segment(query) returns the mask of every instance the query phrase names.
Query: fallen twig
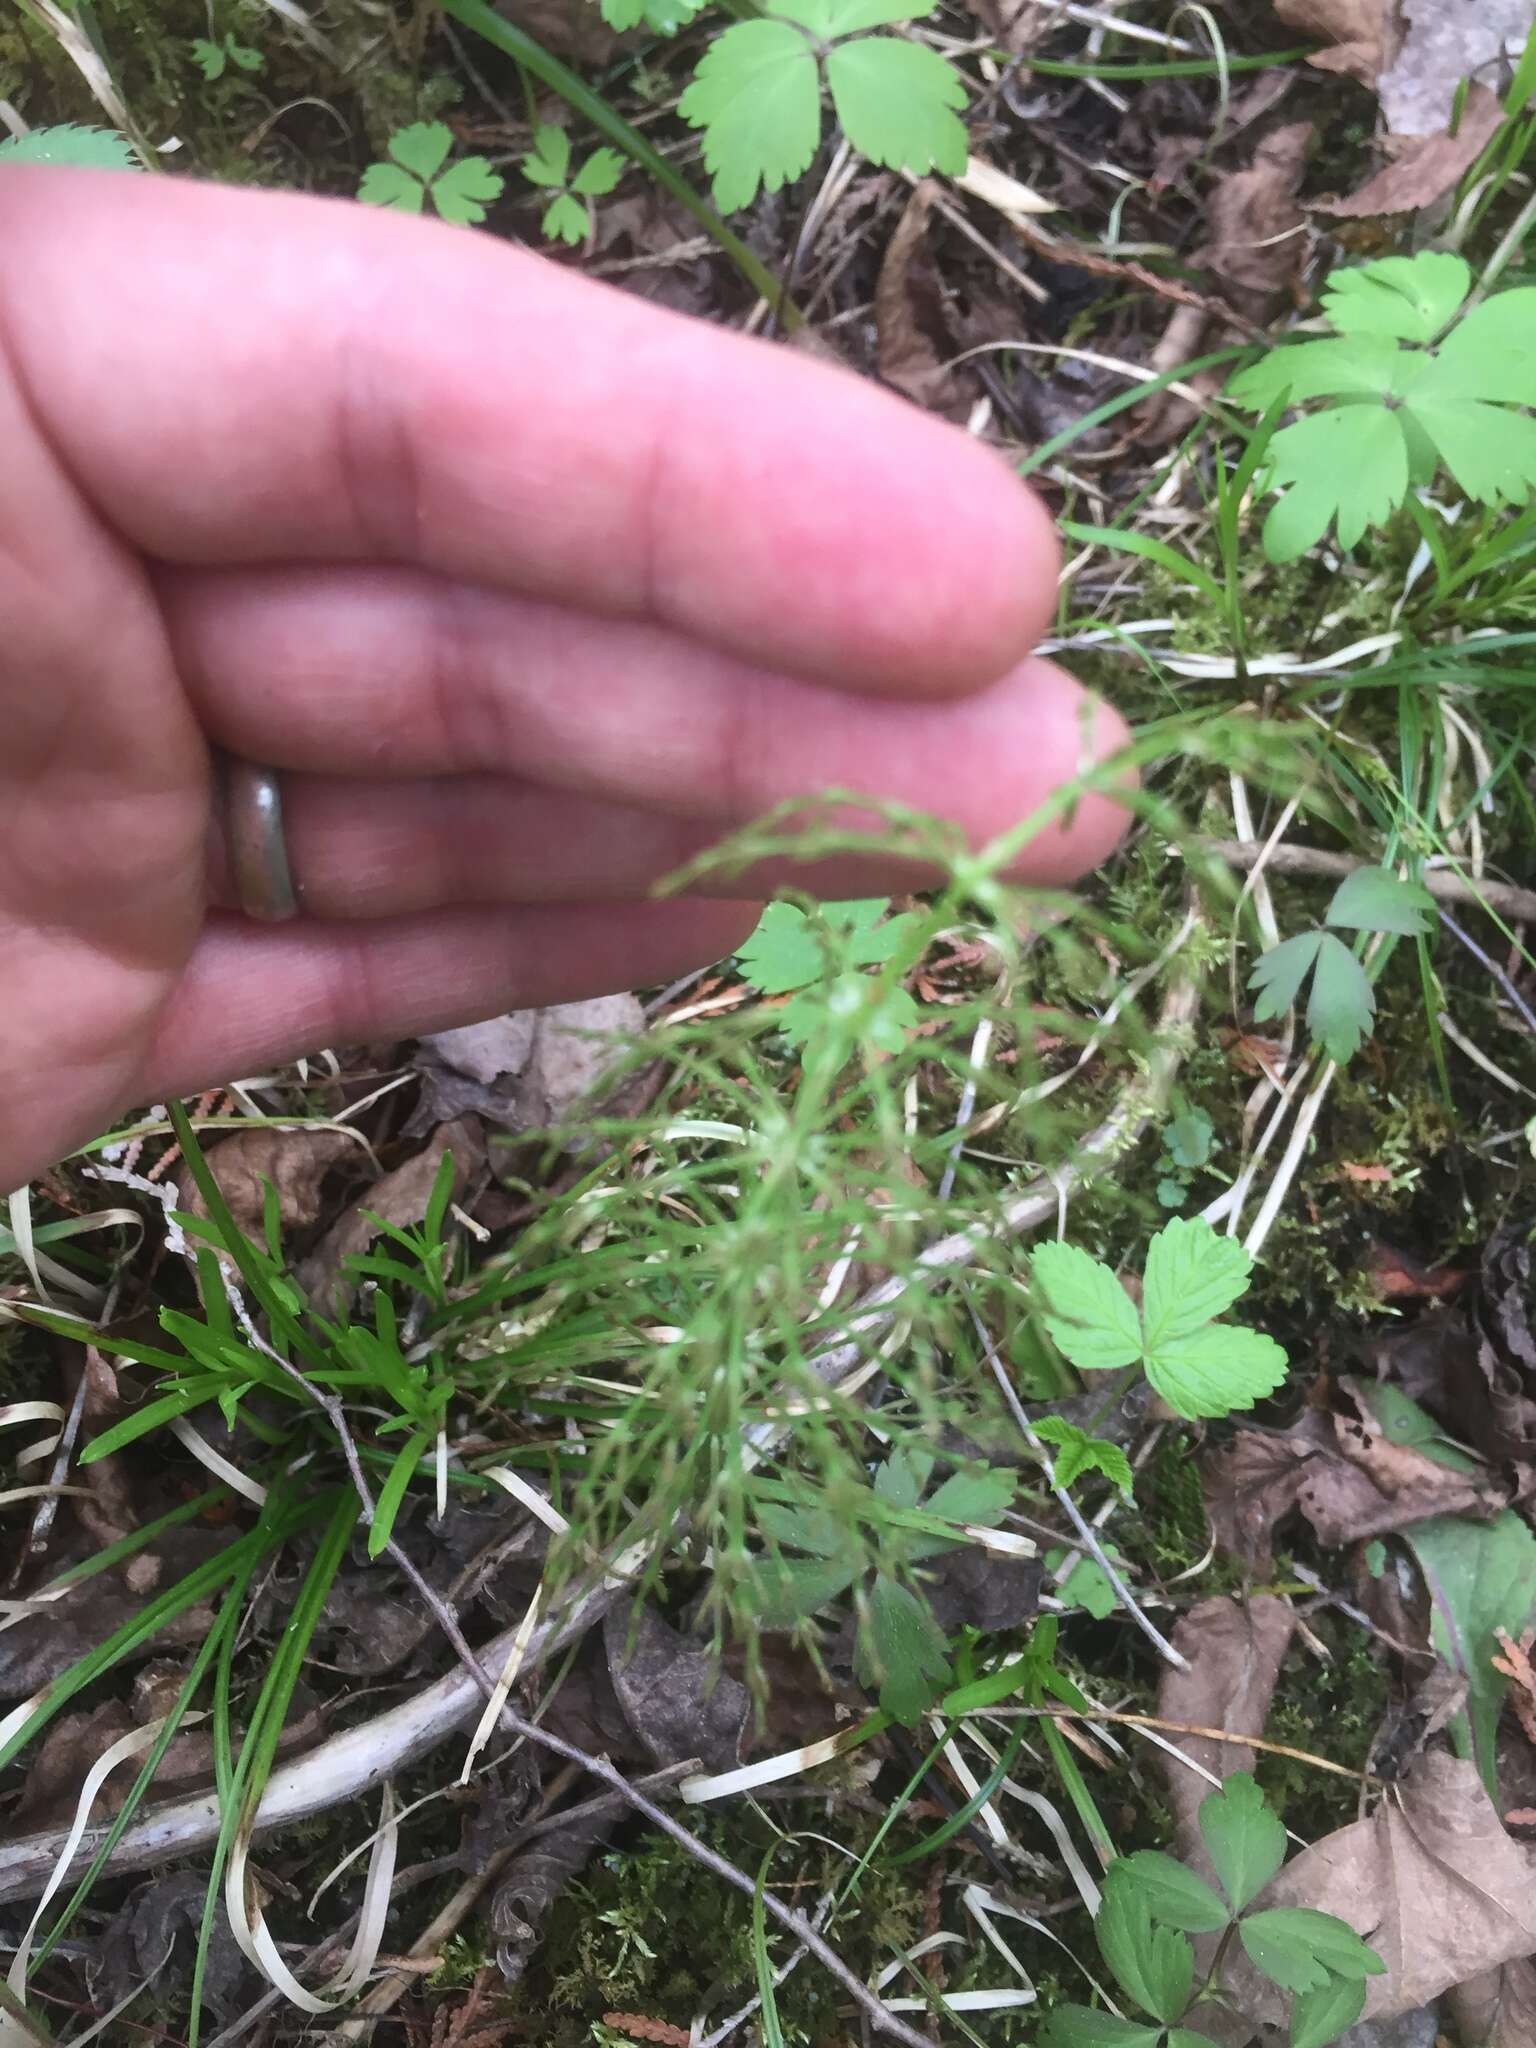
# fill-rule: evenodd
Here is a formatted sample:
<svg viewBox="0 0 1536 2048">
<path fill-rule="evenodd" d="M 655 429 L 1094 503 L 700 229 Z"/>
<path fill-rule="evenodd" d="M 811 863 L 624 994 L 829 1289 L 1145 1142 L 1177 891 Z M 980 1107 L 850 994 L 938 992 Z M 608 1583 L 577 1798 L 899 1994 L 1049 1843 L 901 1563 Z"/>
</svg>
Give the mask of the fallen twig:
<svg viewBox="0 0 1536 2048">
<path fill-rule="evenodd" d="M 1261 863 L 1268 872 L 1295 876 L 1341 879 L 1372 863 L 1356 857 L 1293 844 L 1270 845 L 1259 841 L 1207 840 L 1197 842 L 1200 850 L 1245 873 Z M 1446 869 L 1427 869 L 1419 878 L 1429 894 L 1438 900 L 1484 907 L 1515 921 L 1536 922 L 1536 891 L 1494 880 L 1471 880 Z"/>
</svg>

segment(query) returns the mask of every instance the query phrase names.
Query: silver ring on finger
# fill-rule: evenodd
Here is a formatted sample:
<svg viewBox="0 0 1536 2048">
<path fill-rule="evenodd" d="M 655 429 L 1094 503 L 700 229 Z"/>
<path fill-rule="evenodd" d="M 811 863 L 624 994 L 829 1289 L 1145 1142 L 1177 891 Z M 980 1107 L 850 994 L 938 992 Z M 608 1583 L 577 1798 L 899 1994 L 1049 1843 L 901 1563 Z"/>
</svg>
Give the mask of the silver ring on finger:
<svg viewBox="0 0 1536 2048">
<path fill-rule="evenodd" d="M 239 908 L 246 917 L 265 923 L 282 923 L 297 917 L 300 907 L 284 831 L 282 792 L 277 772 L 267 766 L 225 756 L 219 762 L 217 790 L 230 874 Z"/>
</svg>

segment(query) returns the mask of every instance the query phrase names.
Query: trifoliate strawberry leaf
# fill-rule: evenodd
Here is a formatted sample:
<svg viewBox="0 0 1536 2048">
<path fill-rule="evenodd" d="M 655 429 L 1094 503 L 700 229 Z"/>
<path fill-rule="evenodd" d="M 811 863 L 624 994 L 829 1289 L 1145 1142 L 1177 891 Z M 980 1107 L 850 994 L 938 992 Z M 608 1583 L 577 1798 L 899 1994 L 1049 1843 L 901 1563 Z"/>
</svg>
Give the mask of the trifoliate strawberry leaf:
<svg viewBox="0 0 1536 2048">
<path fill-rule="evenodd" d="M 1326 911 L 1326 923 L 1334 927 L 1411 936 L 1423 935 L 1434 928 L 1434 899 L 1423 885 L 1403 878 L 1388 869 L 1372 866 L 1355 869 L 1339 886 Z"/>
<path fill-rule="evenodd" d="M 964 172 L 968 153 L 967 132 L 956 111 L 965 105 L 965 87 L 958 73 L 940 54 L 925 45 L 887 36 L 867 36 L 832 47 L 826 58 L 826 77 L 837 117 L 850 144 L 874 164 L 925 174 L 933 169 L 954 177 Z"/>
<path fill-rule="evenodd" d="M 471 156 L 460 160 L 441 173 L 430 186 L 430 194 L 437 212 L 444 220 L 458 224 L 477 224 L 486 218 L 486 207 L 500 196 L 504 188 L 504 180 L 483 157 Z"/>
<path fill-rule="evenodd" d="M 1203 1218 L 1174 1218 L 1152 1239 L 1145 1265 L 1142 1312 L 1145 1346 L 1150 1353 L 1197 1331 L 1230 1308 L 1246 1289 L 1253 1269 L 1251 1257 L 1236 1239 L 1220 1234 Z"/>
<path fill-rule="evenodd" d="M 578 246 L 585 238 L 591 225 L 591 216 L 585 202 L 567 193 L 562 193 L 553 199 L 544 212 L 541 222 L 542 233 L 549 240 L 561 240 L 573 247 Z"/>
<path fill-rule="evenodd" d="M 1266 1802 L 1252 1774 L 1240 1772 L 1229 1775 L 1219 1790 L 1207 1796 L 1198 1809 L 1198 1825 L 1217 1876 L 1234 1913 L 1241 1913 L 1278 1871 L 1286 1856 L 1285 1828 Z"/>
<path fill-rule="evenodd" d="M 1365 1980 L 1336 1977 L 1310 1990 L 1296 1994 L 1293 2002 L 1289 2048 L 1326 2048 L 1359 2019 L 1364 2009 L 1367 1993 Z"/>
<path fill-rule="evenodd" d="M 879 1498 L 893 1506 L 906 1509 L 915 1509 L 932 1470 L 934 1459 L 932 1454 L 918 1447 L 900 1445 L 882 1464 L 874 1477 L 874 1491 Z"/>
<path fill-rule="evenodd" d="M 525 177 L 537 184 L 550 187 L 563 187 L 568 179 L 571 156 L 571 142 L 565 130 L 554 124 L 544 124 L 535 129 L 532 150 L 521 159 L 520 167 Z"/>
<path fill-rule="evenodd" d="M 1098 1471 L 1129 1498 L 1132 1492 L 1133 1474 L 1124 1450 L 1112 1442 L 1091 1436 L 1076 1425 L 1059 1416 L 1041 1416 L 1031 1424 L 1035 1435 L 1045 1442 L 1058 1447 L 1052 1459 L 1054 1482 L 1061 1488 L 1069 1488 L 1087 1471 Z"/>
<path fill-rule="evenodd" d="M 1045 1329 L 1064 1356 L 1080 1370 L 1115 1370 L 1137 1362 L 1143 1354 L 1141 1323 L 1136 1307 L 1111 1269 L 1080 1248 L 1062 1242 L 1038 1246 L 1031 1258 L 1031 1277 L 1043 1304 Z"/>
<path fill-rule="evenodd" d="M 726 213 L 750 204 L 761 188 L 773 193 L 808 170 L 821 133 L 821 80 L 814 47 L 804 31 L 788 21 L 766 18 L 736 23 L 714 38 L 677 107 L 684 121 L 705 131 L 704 156 L 717 206 Z"/>
<path fill-rule="evenodd" d="M 69 124 L 35 128 L 25 134 L 0 141 L 0 162 L 136 170 L 142 167 L 128 144 L 117 131 Z"/>
<path fill-rule="evenodd" d="M 1241 1326 L 1216 1324 L 1149 1350 L 1143 1364 L 1147 1379 L 1171 1410 L 1189 1419 L 1217 1417 L 1252 1406 L 1284 1383 L 1288 1363 L 1284 1349 L 1272 1338 Z"/>
<path fill-rule="evenodd" d="M 608 148 L 598 148 L 586 161 L 574 179 L 571 188 L 574 193 L 586 197 L 602 197 L 612 193 L 616 188 L 625 170 L 625 159 L 618 151 Z"/>
</svg>

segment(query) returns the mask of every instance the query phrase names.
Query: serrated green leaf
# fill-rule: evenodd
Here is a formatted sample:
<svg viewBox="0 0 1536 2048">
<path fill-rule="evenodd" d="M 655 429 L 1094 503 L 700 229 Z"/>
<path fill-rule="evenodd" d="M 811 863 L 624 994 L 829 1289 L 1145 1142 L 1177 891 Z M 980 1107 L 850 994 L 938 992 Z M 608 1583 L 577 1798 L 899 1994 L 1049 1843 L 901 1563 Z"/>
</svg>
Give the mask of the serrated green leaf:
<svg viewBox="0 0 1536 2048">
<path fill-rule="evenodd" d="M 956 177 L 964 171 L 968 154 L 967 132 L 956 110 L 965 106 L 965 86 L 956 70 L 929 46 L 888 36 L 867 36 L 832 47 L 825 59 L 827 81 L 837 116 L 850 144 L 874 164 L 924 174 L 934 170 Z"/>
<path fill-rule="evenodd" d="M 1299 343 L 1276 349 L 1239 373 L 1229 383 L 1226 396 L 1249 410 L 1264 412 L 1284 397 L 1293 405 L 1324 396 L 1381 398 L 1395 391 L 1395 380 L 1403 352 L 1398 342 L 1370 335 Z"/>
<path fill-rule="evenodd" d="M 1119 1601 L 1112 1582 L 1096 1560 L 1081 1553 L 1055 1586 L 1056 1595 L 1066 1606 L 1078 1608 L 1100 1621 L 1115 1613 Z M 1053 1574 L 1061 1569 L 1070 1553 L 1065 1547 L 1059 1546 L 1048 1551 L 1043 1561 L 1046 1571 Z M 1105 1545 L 1106 1554 L 1113 1558 L 1117 1555 L 1110 1546 Z"/>
<path fill-rule="evenodd" d="M 737 958 L 747 979 L 764 994 L 790 993 L 820 979 L 825 967 L 825 957 L 809 918 L 796 905 L 779 902 L 767 904 L 756 928 L 738 949 Z"/>
<path fill-rule="evenodd" d="M 1458 1516 L 1436 1516 L 1399 1532 L 1417 1561 L 1429 1595 L 1431 1638 L 1444 1663 L 1468 1681 L 1467 1706 L 1451 1723 L 1452 1739 L 1459 1753 L 1474 1759 L 1491 1798 L 1498 1798 L 1495 1764 L 1497 1724 L 1509 1680 L 1493 1667 L 1500 1629 L 1518 1639 L 1531 1617 L 1536 1599 L 1536 1537 L 1517 1513 L 1507 1508 L 1485 1523 Z"/>
<path fill-rule="evenodd" d="M 1471 288 L 1471 271 L 1463 258 L 1447 252 L 1423 251 L 1413 256 L 1395 256 L 1332 273 L 1322 292 L 1323 312 L 1340 334 L 1394 337 L 1409 342 L 1428 343 L 1453 317 Z"/>
<path fill-rule="evenodd" d="M 745 1594 L 759 1628 L 786 1631 L 807 1620 L 845 1592 L 852 1583 L 856 1567 L 820 1558 L 765 1557 L 756 1560 Z"/>
<path fill-rule="evenodd" d="M 1133 1489 L 1133 1476 L 1129 1461 L 1121 1447 L 1109 1441 L 1090 1436 L 1076 1425 L 1059 1416 L 1043 1416 L 1033 1421 L 1032 1428 L 1041 1440 L 1059 1447 L 1052 1461 L 1055 1484 L 1067 1489 L 1086 1471 L 1097 1470 L 1129 1498 Z"/>
<path fill-rule="evenodd" d="M 1231 1915 L 1217 1894 L 1199 1875 L 1163 1852 L 1146 1850 L 1133 1853 L 1112 1866 L 1144 1890 L 1152 1917 L 1163 1924 L 1189 1932 L 1218 1932 L 1226 1927 Z"/>
<path fill-rule="evenodd" d="M 1150 1351 L 1144 1363 L 1147 1379 L 1171 1410 L 1190 1419 L 1217 1417 L 1248 1408 L 1283 1385 L 1287 1371 L 1287 1353 L 1272 1337 L 1240 1326 L 1218 1323 Z"/>
<path fill-rule="evenodd" d="M 410 124 L 390 135 L 387 147 L 389 158 L 426 183 L 430 183 L 445 163 L 453 145 L 451 130 L 443 122 L 419 122 Z"/>
<path fill-rule="evenodd" d="M 1402 504 L 1410 482 L 1407 446 L 1397 415 L 1385 407 L 1367 403 L 1341 406 L 1304 417 L 1276 433 L 1267 451 L 1271 481 L 1288 493 L 1266 521 L 1265 544 L 1274 560 L 1292 560 L 1336 524 L 1339 545 L 1346 550 L 1356 545 L 1369 525 L 1382 523 Z M 1287 551 L 1277 555 L 1270 546 L 1272 535 Z"/>
<path fill-rule="evenodd" d="M 1345 1923 L 1331 1915 L 1306 1908 L 1278 1908 L 1254 1914 L 1239 1923 L 1239 1939 L 1252 1964 L 1282 1988 L 1298 1994 L 1324 1989 L 1333 1975 L 1356 1981 L 1383 1972 L 1384 1964 Z"/>
<path fill-rule="evenodd" d="M 385 207 L 411 214 L 423 213 L 426 197 L 426 187 L 419 179 L 400 166 L 390 163 L 374 163 L 367 168 L 359 185 L 357 196 L 361 202 Z"/>
<path fill-rule="evenodd" d="M 1295 1004 L 1302 986 L 1315 963 L 1321 943 L 1321 933 L 1314 932 L 1298 935 L 1272 948 L 1259 959 L 1249 976 L 1249 986 L 1257 995 L 1254 1011 L 1256 1021 L 1263 1022 L 1284 1016 Z"/>
<path fill-rule="evenodd" d="M 29 133 L 0 141 L 0 161 L 77 167 L 137 170 L 141 166 L 129 145 L 117 131 L 69 124 L 62 124 L 32 129 Z"/>
<path fill-rule="evenodd" d="M 206 81 L 213 82 L 223 75 L 228 63 L 228 53 L 222 43 L 213 42 L 205 38 L 193 38 L 191 45 L 191 52 Z"/>
<path fill-rule="evenodd" d="M 550 240 L 559 239 L 572 246 L 579 245 L 585 238 L 591 223 L 586 203 L 568 193 L 562 193 L 552 200 L 543 215 L 541 225 L 544 236 Z"/>
<path fill-rule="evenodd" d="M 1289 2048 L 1324 2048 L 1359 2019 L 1366 2001 L 1367 1987 L 1364 1979 L 1336 1978 L 1296 1996 L 1293 2003 Z"/>
<path fill-rule="evenodd" d="M 637 27 L 643 22 L 658 34 L 670 36 L 700 11 L 706 0 L 601 0 L 602 17 L 609 26 L 621 32 Z"/>
<path fill-rule="evenodd" d="M 999 1523 L 1012 1504 L 1017 1483 L 1013 1474 L 996 1468 L 984 1467 L 952 1474 L 923 1504 L 923 1511 L 959 1525 L 992 1527 Z"/>
<path fill-rule="evenodd" d="M 617 151 L 610 148 L 600 148 L 588 157 L 573 182 L 572 191 L 581 196 L 600 197 L 610 195 L 620 182 L 626 167 L 625 158 Z"/>
<path fill-rule="evenodd" d="M 1310 1035 L 1322 1045 L 1330 1059 L 1342 1065 L 1352 1058 L 1375 1023 L 1375 997 L 1369 977 L 1348 946 L 1329 932 L 1321 935 L 1306 1020 Z"/>
<path fill-rule="evenodd" d="M 1436 449 L 1443 464 L 1467 496 L 1494 507 L 1523 505 L 1536 487 L 1536 419 L 1479 398 L 1447 393 L 1431 380 L 1416 384 L 1407 405 L 1411 417 Z"/>
<path fill-rule="evenodd" d="M 1230 1774 L 1220 1790 L 1207 1796 L 1198 1810 L 1198 1826 L 1219 1880 L 1234 1911 L 1240 1913 L 1275 1875 L 1286 1857 L 1286 1839 L 1283 1825 L 1266 1803 L 1253 1777 L 1247 1772 Z"/>
<path fill-rule="evenodd" d="M 934 1456 L 924 1449 L 908 1445 L 898 1447 L 884 1461 L 874 1476 L 873 1490 L 880 1499 L 894 1506 L 905 1509 L 915 1508 L 933 1468 Z"/>
<path fill-rule="evenodd" d="M 1337 927 L 1411 936 L 1421 935 L 1434 929 L 1434 900 L 1425 887 L 1381 867 L 1361 867 L 1346 877 L 1329 904 L 1325 922 Z"/>
<path fill-rule="evenodd" d="M 1115 1370 L 1137 1362 L 1143 1354 L 1141 1323 L 1135 1306 L 1111 1269 L 1078 1247 L 1060 1242 L 1038 1246 L 1030 1258 L 1032 1280 L 1044 1304 L 1043 1322 L 1054 1343 L 1075 1367 L 1084 1370 Z"/>
<path fill-rule="evenodd" d="M 1184 1207 L 1191 1192 L 1184 1182 L 1166 1174 L 1157 1181 L 1155 1192 L 1160 1206 L 1167 1210 L 1176 1211 Z"/>
<path fill-rule="evenodd" d="M 1194 1333 L 1230 1308 L 1248 1287 L 1253 1260 L 1237 1239 L 1218 1233 L 1206 1219 L 1198 1218 L 1173 1218 L 1151 1241 L 1145 1263 L 1142 1310 L 1145 1349 L 1149 1354 Z"/>
<path fill-rule="evenodd" d="M 1536 288 L 1526 287 L 1496 294 L 1474 308 L 1451 330 L 1436 352 L 1442 370 L 1458 377 L 1464 390 L 1486 400 L 1536 406 Z"/>
<path fill-rule="evenodd" d="M 229 57 L 240 69 L 252 73 L 258 72 L 264 68 L 265 59 L 260 51 L 250 46 L 244 45 L 235 40 L 233 36 L 226 36 L 226 46 Z"/>
<path fill-rule="evenodd" d="M 476 224 L 486 219 L 486 207 L 500 196 L 504 188 L 504 180 L 482 156 L 470 156 L 455 162 L 437 178 L 430 188 L 432 201 L 438 213 L 444 220 L 458 224 Z"/>
<path fill-rule="evenodd" d="M 1048 2017 L 1040 2038 L 1044 2048 L 1157 2048 L 1163 2037 L 1162 2028 L 1155 2026 L 1149 2027 L 1082 2006 L 1055 2006 Z"/>
<path fill-rule="evenodd" d="M 1177 2021 L 1188 2001 L 1193 1979 L 1194 1957 L 1191 1945 L 1181 1932 L 1153 1925 L 1144 1891 L 1130 1882 L 1114 1880 L 1113 1872 L 1107 1875 L 1094 1928 L 1104 1960 L 1129 1999 L 1168 2025 Z"/>
<path fill-rule="evenodd" d="M 773 192 L 804 173 L 813 159 L 821 134 L 820 75 L 812 45 L 800 29 L 785 21 L 761 19 L 736 23 L 714 38 L 677 108 L 684 121 L 704 130 L 704 162 L 711 175 L 716 204 L 727 213 L 749 204 L 761 189 Z"/>
<path fill-rule="evenodd" d="M 759 1505 L 756 1518 L 759 1528 L 775 1542 L 825 1558 L 842 1558 L 850 1549 L 850 1530 L 844 1521 L 824 1510 L 797 1508 L 766 1502 Z"/>
<path fill-rule="evenodd" d="M 521 159 L 522 173 L 533 183 L 553 187 L 563 187 L 568 177 L 571 154 L 571 142 L 565 130 L 554 124 L 543 124 L 535 130 L 532 150 Z"/>
<path fill-rule="evenodd" d="M 862 1683 L 879 1685 L 879 1706 L 894 1720 L 908 1725 L 917 1720 L 950 1678 L 948 1644 L 928 1608 L 906 1587 L 879 1573 L 870 1594 L 868 1631 L 861 1630 L 855 1660 Z"/>
</svg>

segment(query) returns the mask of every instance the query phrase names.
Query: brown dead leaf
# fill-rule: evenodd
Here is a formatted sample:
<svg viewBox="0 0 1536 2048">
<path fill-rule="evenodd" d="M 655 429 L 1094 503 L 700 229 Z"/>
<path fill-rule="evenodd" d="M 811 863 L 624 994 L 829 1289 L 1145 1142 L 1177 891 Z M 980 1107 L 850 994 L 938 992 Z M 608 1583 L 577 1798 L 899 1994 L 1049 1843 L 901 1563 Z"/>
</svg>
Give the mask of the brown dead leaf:
<svg viewBox="0 0 1536 2048">
<path fill-rule="evenodd" d="M 1281 298 L 1292 292 L 1308 250 L 1304 216 L 1295 196 L 1315 133 L 1311 123 L 1292 123 L 1274 129 L 1257 144 L 1250 167 L 1215 181 L 1207 208 L 1209 239 L 1194 259 L 1226 284 L 1227 295 L 1240 313 L 1260 325 L 1278 310 Z"/>
<path fill-rule="evenodd" d="M 875 300 L 879 369 L 883 380 L 926 409 L 952 413 L 965 407 L 940 352 L 940 339 L 945 337 L 941 283 L 928 236 L 929 219 L 939 188 L 936 180 L 926 178 L 914 189 L 886 249 L 878 277 Z"/>
<path fill-rule="evenodd" d="M 326 1176 L 346 1157 L 362 1164 L 367 1159 L 356 1135 L 332 1128 L 309 1125 L 280 1129 L 263 1126 L 237 1132 L 206 1149 L 207 1163 L 238 1227 L 259 1243 L 264 1235 L 264 1187 L 268 1181 L 275 1187 L 285 1230 L 306 1229 L 319 1221 L 322 1212 L 321 1189 Z M 199 1190 L 186 1173 L 179 1206 L 191 1214 L 206 1217 L 209 1212 Z"/>
<path fill-rule="evenodd" d="M 1494 1669 L 1513 1681 L 1510 1699 L 1528 1741 L 1536 1746 L 1536 1672 L 1532 1668 L 1530 1653 L 1536 1642 L 1536 1629 L 1526 1629 L 1517 1643 L 1505 1630 L 1495 1630 L 1503 1654 L 1490 1660 Z"/>
<path fill-rule="evenodd" d="M 453 1200 L 458 1200 L 485 1163 L 484 1137 L 477 1120 L 466 1117 L 438 1129 L 421 1152 L 375 1182 L 358 1203 L 341 1214 L 300 1267 L 298 1277 L 307 1297 L 328 1314 L 354 1291 L 342 1274 L 345 1261 L 366 1251 L 378 1232 L 369 1212 L 404 1228 L 422 1223 L 442 1157 L 451 1152 L 454 1161 Z"/>
<path fill-rule="evenodd" d="M 746 1687 L 723 1672 L 709 1649 L 674 1628 L 648 1605 L 635 1614 L 623 1607 L 610 1610 L 603 1627 L 610 1677 L 621 1708 L 656 1766 L 664 1767 L 697 1758 L 709 1771 L 725 1771 L 737 1765 L 752 1703 Z"/>
<path fill-rule="evenodd" d="M 1465 1269 L 1443 1266 L 1425 1267 L 1395 1247 L 1378 1240 L 1369 1247 L 1365 1264 L 1375 1290 L 1383 1300 L 1427 1300 L 1446 1299 L 1460 1292 L 1473 1276 Z M 1382 1169 L 1386 1177 L 1391 1178 L 1391 1169 Z"/>
<path fill-rule="evenodd" d="M 1258 1901 L 1261 1907 L 1303 1906 L 1339 1916 L 1375 1949 L 1386 1966 L 1386 1975 L 1368 1979 L 1366 2017 L 1388 2017 L 1421 2006 L 1482 1973 L 1526 1958 L 1536 1947 L 1536 1856 L 1509 1838 L 1472 1763 L 1438 1751 L 1424 1756 L 1407 1779 L 1391 1789 L 1373 1815 L 1320 1840 L 1289 1863 Z M 1267 2018 L 1279 2016 L 1278 1995 L 1241 1964 L 1232 1972 L 1239 2008 Z"/>
<path fill-rule="evenodd" d="M 1338 218 L 1371 218 L 1418 211 L 1434 204 L 1450 193 L 1493 136 L 1503 117 L 1499 98 L 1484 85 L 1474 84 L 1469 92 L 1457 131 L 1414 136 L 1388 143 L 1392 160 L 1347 198 L 1312 201 L 1309 210 Z"/>
<path fill-rule="evenodd" d="M 1373 88 L 1393 42 L 1392 13 L 1387 0 L 1274 0 L 1275 13 L 1283 23 L 1330 46 L 1310 54 L 1307 61 L 1316 68 L 1343 73 Z"/>
<path fill-rule="evenodd" d="M 1536 2039 L 1536 1959 L 1526 1958 L 1485 1973 L 1452 1990 L 1448 2007 L 1462 2048 L 1529 2048 Z"/>
<path fill-rule="evenodd" d="M 1025 55 L 1052 25 L 1050 14 L 1033 0 L 965 0 L 965 5 L 989 35 L 1014 56 Z"/>
<path fill-rule="evenodd" d="M 1483 1471 L 1461 1472 L 1438 1463 L 1415 1445 L 1394 1442 L 1370 1412 L 1368 1383 L 1346 1379 L 1337 1382 L 1342 1408 L 1331 1415 L 1311 1409 L 1283 1433 L 1240 1430 L 1226 1449 L 1205 1462 L 1207 1510 L 1219 1545 L 1261 1575 L 1271 1569 L 1273 1532 L 1295 1511 L 1305 1515 L 1322 1543 L 1332 1548 L 1397 1531 L 1442 1513 L 1490 1516 L 1508 1504 L 1508 1491 Z"/>
<path fill-rule="evenodd" d="M 1191 1668 L 1165 1670 L 1158 1694 L 1158 1713 L 1170 1721 L 1241 1735 L 1261 1735 L 1283 1659 L 1294 1631 L 1294 1616 L 1288 1602 L 1263 1594 L 1245 1602 L 1223 1595 L 1202 1602 L 1180 1621 L 1171 1639 Z M 1195 1824 L 1198 1807 L 1211 1788 L 1207 1780 L 1169 1756 L 1164 1766 L 1183 1853 L 1199 1864 L 1205 1852 Z M 1241 1744 L 1191 1736 L 1171 1738 L 1179 1750 L 1218 1778 L 1254 1768 L 1254 1752 Z"/>
<path fill-rule="evenodd" d="M 1376 85 L 1388 128 L 1396 135 L 1432 137 L 1448 128 L 1460 82 L 1471 76 L 1475 91 L 1499 84 L 1499 66 L 1519 55 L 1536 14 L 1534 0 L 1398 0 L 1406 27 L 1395 54 L 1382 70 Z"/>
<path fill-rule="evenodd" d="M 644 1032 L 645 1016 L 634 996 L 625 993 L 537 1011 L 514 1012 L 480 1024 L 422 1039 L 415 1062 L 422 1077 L 422 1099 L 404 1129 L 415 1136 L 445 1121 L 472 1113 L 496 1130 L 519 1133 L 561 1122 L 601 1094 L 604 1080 L 626 1048 Z"/>
</svg>

